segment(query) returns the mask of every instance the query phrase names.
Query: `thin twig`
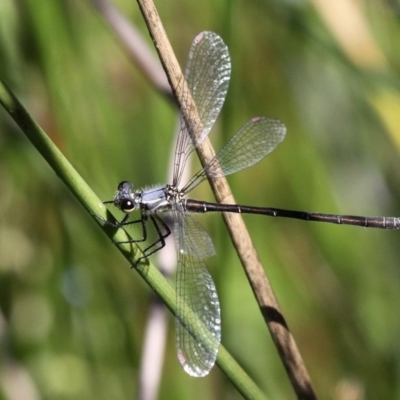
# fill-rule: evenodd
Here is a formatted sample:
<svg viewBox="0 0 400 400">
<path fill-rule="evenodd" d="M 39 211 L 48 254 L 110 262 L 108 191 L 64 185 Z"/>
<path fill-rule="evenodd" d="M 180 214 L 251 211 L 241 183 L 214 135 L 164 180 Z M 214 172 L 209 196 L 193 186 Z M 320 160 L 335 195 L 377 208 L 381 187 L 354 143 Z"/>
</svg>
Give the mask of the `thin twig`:
<svg viewBox="0 0 400 400">
<path fill-rule="evenodd" d="M 134 63 L 154 88 L 169 100 L 175 103 L 175 99 L 172 94 L 171 88 L 166 78 L 165 74 L 153 52 L 150 49 L 148 45 L 139 32 L 132 23 L 125 18 L 114 5 L 105 0 L 90 0 L 90 1 L 110 27 L 121 44 Z"/>
<path fill-rule="evenodd" d="M 261 264 L 243 221 L 240 215 L 226 213 L 224 217 L 232 240 L 246 273 L 260 308 L 296 393 L 299 399 L 317 399 L 308 373 L 294 339 L 289 330 L 267 277 Z M 154 4 L 152 0 L 137 0 L 157 50 L 171 86 L 188 126 L 193 127 L 191 134 L 195 136 L 201 129 L 201 122 L 197 113 L 196 105 L 190 95 L 188 97 L 188 89 L 179 65 L 167 37 Z M 236 203 L 225 178 L 210 179 L 210 183 L 217 201 L 223 203 Z M 203 167 L 211 160 L 215 153 L 209 141 L 205 139 L 201 146 L 196 148 Z M 183 95 L 186 103 L 183 108 Z"/>
<path fill-rule="evenodd" d="M 164 360 L 167 336 L 167 331 L 168 321 L 166 308 L 158 296 L 153 294 L 146 323 L 146 328 L 143 335 L 144 341 L 140 367 L 139 370 L 138 389 L 137 398 L 140 400 L 153 400 L 158 398 L 158 396 Z"/>
</svg>

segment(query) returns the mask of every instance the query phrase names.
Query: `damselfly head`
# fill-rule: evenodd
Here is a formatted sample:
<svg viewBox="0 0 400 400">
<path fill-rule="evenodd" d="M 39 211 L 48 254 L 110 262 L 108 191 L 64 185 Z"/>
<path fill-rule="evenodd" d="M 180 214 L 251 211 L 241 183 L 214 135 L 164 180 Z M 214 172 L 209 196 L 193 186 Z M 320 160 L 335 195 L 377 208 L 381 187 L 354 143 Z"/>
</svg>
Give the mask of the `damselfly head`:
<svg viewBox="0 0 400 400">
<path fill-rule="evenodd" d="M 133 192 L 133 185 L 127 181 L 123 181 L 118 185 L 118 189 L 114 198 L 114 205 L 124 212 L 127 213 L 133 212 L 132 211 L 137 208 L 137 204 L 134 200 Z"/>
</svg>

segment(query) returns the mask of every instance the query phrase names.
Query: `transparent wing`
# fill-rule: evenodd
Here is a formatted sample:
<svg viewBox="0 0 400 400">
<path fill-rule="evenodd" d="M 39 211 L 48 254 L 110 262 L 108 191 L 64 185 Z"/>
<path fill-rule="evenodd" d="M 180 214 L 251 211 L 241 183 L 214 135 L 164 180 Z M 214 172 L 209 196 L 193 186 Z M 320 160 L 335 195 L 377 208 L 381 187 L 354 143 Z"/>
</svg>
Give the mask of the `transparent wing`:
<svg viewBox="0 0 400 400">
<path fill-rule="evenodd" d="M 229 175 L 254 165 L 271 152 L 283 141 L 286 133 L 286 128 L 283 123 L 276 119 L 264 117 L 254 117 L 243 126 L 204 168 L 197 173 L 193 177 L 182 190 L 185 194 L 189 192 L 207 178 L 207 175 L 211 177 L 220 177 Z"/>
<path fill-rule="evenodd" d="M 184 226 L 185 230 L 184 234 L 187 239 L 189 243 L 193 243 L 196 247 L 196 251 L 197 255 L 203 258 L 213 257 L 216 253 L 212 240 L 209 235 L 204 229 L 196 220 L 186 213 L 185 216 Z M 182 230 L 181 226 L 183 222 L 182 220 L 183 216 L 180 214 L 178 221 L 180 222 L 174 225 L 174 233 L 175 243 L 176 249 L 180 249 L 182 245 L 180 241 L 182 236 Z"/>
<path fill-rule="evenodd" d="M 192 376 L 201 377 L 207 375 L 215 363 L 221 338 L 221 328 L 220 307 L 215 285 L 203 260 L 203 245 L 211 240 L 203 229 L 196 232 L 199 225 L 192 225 L 194 220 L 177 211 L 175 218 L 177 226 L 175 231 L 177 235 L 176 239 L 178 258 L 176 286 L 177 298 L 176 337 L 178 358 L 185 371 Z M 201 244 L 196 243 L 195 238 L 200 238 Z"/>
<path fill-rule="evenodd" d="M 195 102 L 202 126 L 189 125 L 181 114 L 181 125 L 176 148 L 173 181 L 174 186 L 179 186 L 181 179 L 183 170 L 187 160 L 193 149 L 207 137 L 219 114 L 225 99 L 229 83 L 231 67 L 230 58 L 228 49 L 222 39 L 215 33 L 206 31 L 199 34 L 194 40 L 190 50 L 185 73 L 185 78 L 194 101 Z M 190 133 L 197 137 L 196 143 L 193 143 Z M 182 108 L 189 107 L 184 97 Z"/>
</svg>

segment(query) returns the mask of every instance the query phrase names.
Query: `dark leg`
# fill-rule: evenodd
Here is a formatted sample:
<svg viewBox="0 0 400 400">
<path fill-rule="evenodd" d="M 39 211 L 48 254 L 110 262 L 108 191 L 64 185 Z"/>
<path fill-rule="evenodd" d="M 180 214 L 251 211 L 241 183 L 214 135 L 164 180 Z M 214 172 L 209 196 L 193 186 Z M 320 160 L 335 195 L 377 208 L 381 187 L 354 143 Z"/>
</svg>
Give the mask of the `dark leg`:
<svg viewBox="0 0 400 400">
<path fill-rule="evenodd" d="M 144 256 L 141 258 L 146 258 L 152 254 L 163 248 L 165 245 L 165 240 L 171 233 L 171 231 L 167 224 L 157 215 L 150 215 L 150 220 L 151 220 L 156 231 L 158 235 L 158 239 L 153 243 L 143 250 Z"/>
<path fill-rule="evenodd" d="M 141 223 L 142 229 L 142 237 L 138 239 L 132 239 L 125 241 L 114 242 L 117 244 L 128 243 L 135 243 L 142 242 L 147 240 L 147 230 L 146 226 L 147 220 L 148 219 L 147 215 L 142 214 L 140 219 L 139 219 L 132 221 L 127 222 L 128 218 L 129 218 L 129 214 L 126 214 L 124 218 L 120 222 L 116 224 L 110 223 L 109 224 L 114 227 L 119 228 L 138 223 Z"/>
<path fill-rule="evenodd" d="M 141 222 L 142 230 L 142 237 L 138 239 L 132 239 L 125 241 L 114 242 L 115 244 L 132 243 L 136 243 L 143 242 L 147 240 L 147 229 L 146 225 L 149 217 L 158 235 L 158 239 L 143 250 L 143 256 L 138 259 L 134 266 L 143 259 L 148 257 L 154 253 L 161 249 L 165 246 L 165 240 L 171 233 L 171 231 L 167 224 L 158 215 L 154 214 L 147 215 L 142 213 L 141 218 L 132 221 L 128 221 L 130 214 L 126 214 L 120 222 L 114 223 L 107 220 L 104 221 L 106 224 L 115 228 L 122 228 L 128 225 L 136 224 Z"/>
<path fill-rule="evenodd" d="M 114 223 L 95 214 L 92 214 L 94 217 L 101 221 L 106 225 L 116 228 L 120 228 L 124 226 L 133 224 L 141 222 L 143 226 L 143 221 L 144 217 L 147 221 L 147 217 L 146 217 L 142 214 L 140 219 L 135 220 L 131 221 L 128 221 L 130 214 L 125 214 L 124 218 L 119 222 Z M 105 204 L 113 203 L 113 201 L 106 201 L 102 203 Z"/>
<path fill-rule="evenodd" d="M 119 228 L 125 227 L 125 226 L 134 224 L 141 223 L 142 227 L 142 238 L 138 239 L 133 239 L 125 241 L 117 242 L 113 242 L 117 244 L 122 243 L 131 243 L 142 242 L 146 240 L 147 238 L 146 222 L 148 217 L 142 213 L 140 218 L 136 220 L 130 221 L 128 221 L 130 214 L 126 214 L 122 220 L 118 222 L 115 223 L 105 219 L 97 215 L 93 214 L 96 218 L 104 222 L 104 224 L 118 229 Z M 104 202 L 104 204 L 111 203 L 113 202 L 111 201 L 109 202 Z"/>
<path fill-rule="evenodd" d="M 147 240 L 147 229 L 146 225 L 148 218 L 149 218 L 155 229 L 159 238 L 143 250 L 143 256 L 138 259 L 135 265 L 140 261 L 161 249 L 165 246 L 165 238 L 171 234 L 171 230 L 163 220 L 162 218 L 155 214 L 153 216 L 152 214 L 148 215 L 142 214 L 142 217 L 138 220 L 126 222 L 128 216 L 128 213 L 124 218 L 116 227 L 124 227 L 129 224 L 140 223 L 142 224 L 142 238 L 138 239 L 132 239 L 128 241 L 116 242 L 117 244 L 122 243 L 135 243 L 142 242 Z"/>
</svg>

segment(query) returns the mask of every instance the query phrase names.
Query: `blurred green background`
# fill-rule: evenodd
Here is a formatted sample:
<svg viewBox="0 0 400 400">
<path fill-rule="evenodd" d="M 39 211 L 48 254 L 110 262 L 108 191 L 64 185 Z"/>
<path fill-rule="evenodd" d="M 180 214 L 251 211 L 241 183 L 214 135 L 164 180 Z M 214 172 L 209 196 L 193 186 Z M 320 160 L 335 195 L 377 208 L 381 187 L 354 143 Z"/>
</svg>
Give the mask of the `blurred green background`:
<svg viewBox="0 0 400 400">
<path fill-rule="evenodd" d="M 211 137 L 217 150 L 252 116 L 265 115 L 280 118 L 288 128 L 286 140 L 259 165 L 228 179 L 238 203 L 333 213 L 368 215 L 400 215 L 400 4 L 396 1 L 252 0 L 240 1 L 157 1 L 163 23 L 182 67 L 194 36 L 202 30 L 216 31 L 228 45 L 232 60 L 232 78 L 225 106 Z M 139 366 L 147 316 L 152 293 L 122 257 L 1 108 L 0 121 L 0 399 L 129 399 L 137 396 Z M 88 0 L 1 0 L 0 5 L 0 74 L 68 159 L 104 201 L 112 198 L 119 180 L 131 180 L 137 186 L 164 182 L 176 124 L 176 111 L 141 75 Z M 244 218 L 320 397 L 335 399 L 400 399 L 400 232 L 254 217 Z M 218 254 L 207 262 L 218 288 L 222 311 L 223 343 L 271 399 L 295 398 L 220 216 L 214 215 L 199 218 L 212 235 Z M 192 379 L 183 372 L 175 356 L 173 317 L 169 316 L 168 342 L 159 398 L 234 399 L 241 397 L 216 366 L 205 379 Z M 153 46 L 135 1 L 120 0 L 114 2 Z M 212 199 L 207 183 L 195 193 L 205 199 Z M 16 397 L 9 395 L 16 382 L 24 394 Z"/>
</svg>

